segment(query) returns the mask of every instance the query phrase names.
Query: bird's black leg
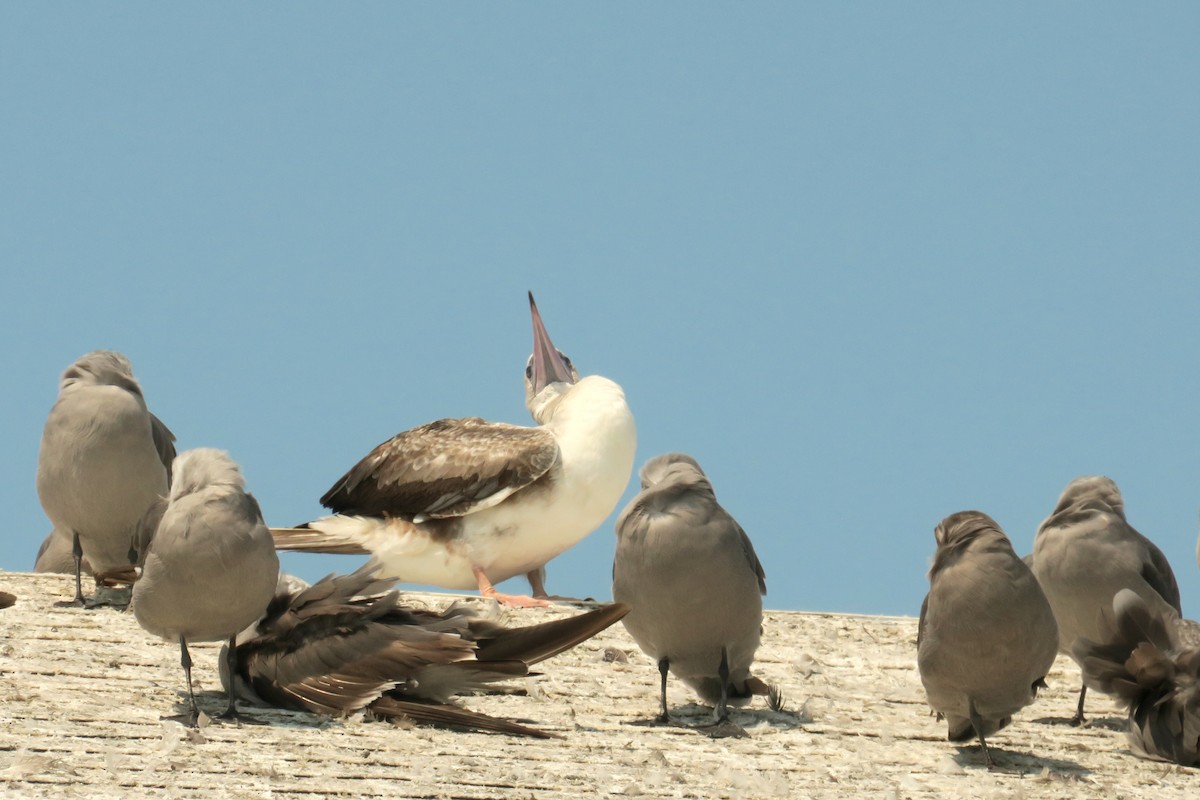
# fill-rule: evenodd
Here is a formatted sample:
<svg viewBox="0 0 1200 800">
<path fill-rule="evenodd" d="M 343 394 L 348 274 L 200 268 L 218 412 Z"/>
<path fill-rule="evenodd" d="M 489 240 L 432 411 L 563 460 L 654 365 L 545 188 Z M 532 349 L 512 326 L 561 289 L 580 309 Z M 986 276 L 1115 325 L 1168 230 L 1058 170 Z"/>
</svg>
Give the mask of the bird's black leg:
<svg viewBox="0 0 1200 800">
<path fill-rule="evenodd" d="M 968 700 L 968 714 L 969 718 L 978 738 L 989 770 L 994 770 L 996 765 L 986 744 L 983 733 L 982 720 L 978 714 L 973 698 Z"/>
<path fill-rule="evenodd" d="M 721 688 L 720 700 L 715 710 L 716 722 L 719 724 L 728 720 L 729 669 L 726 647 L 722 646 L 721 653 L 721 660 L 718 669 L 718 676 L 720 680 Z"/>
<path fill-rule="evenodd" d="M 721 647 L 721 658 L 718 668 L 718 676 L 720 683 L 720 694 L 719 701 L 714 711 L 715 721 L 713 725 L 702 728 L 708 735 L 714 738 L 734 737 L 739 738 L 747 737 L 748 733 L 739 725 L 729 719 L 728 702 L 730 687 L 730 673 L 726 646 Z"/>
<path fill-rule="evenodd" d="M 81 578 L 83 553 L 78 531 L 73 532 L 73 544 L 72 549 L 75 571 L 75 592 L 74 603 L 79 606 L 85 605 L 85 601 L 82 592 Z"/>
<path fill-rule="evenodd" d="M 219 716 L 225 719 L 236 719 L 240 717 L 235 705 L 236 691 L 236 670 L 237 666 L 236 645 L 236 635 L 230 637 L 227 647 L 226 662 L 229 678 L 228 704 L 225 710 Z"/>
<path fill-rule="evenodd" d="M 192 665 L 192 661 L 187 646 L 185 636 L 180 635 L 179 639 L 181 648 L 181 665 L 184 669 L 190 705 L 190 713 L 181 720 L 191 727 L 198 727 L 199 711 L 194 695 L 191 671 Z"/>
<path fill-rule="evenodd" d="M 669 667 L 669 660 L 665 657 L 659 660 L 658 665 L 661 678 L 660 693 L 660 703 L 661 711 L 656 721 L 660 723 L 668 723 L 670 720 L 667 708 L 666 693 L 667 682 Z"/>
<path fill-rule="evenodd" d="M 87 605 L 82 592 L 82 585 L 81 578 L 83 553 L 78 533 L 73 531 L 72 555 L 74 563 L 75 593 L 73 600 L 57 602 L 55 605 L 59 607 L 86 607 Z"/>
<path fill-rule="evenodd" d="M 1085 722 L 1084 709 L 1087 685 L 1083 685 L 1081 690 L 1076 712 L 1070 721 L 1073 726 L 1081 726 Z"/>
</svg>

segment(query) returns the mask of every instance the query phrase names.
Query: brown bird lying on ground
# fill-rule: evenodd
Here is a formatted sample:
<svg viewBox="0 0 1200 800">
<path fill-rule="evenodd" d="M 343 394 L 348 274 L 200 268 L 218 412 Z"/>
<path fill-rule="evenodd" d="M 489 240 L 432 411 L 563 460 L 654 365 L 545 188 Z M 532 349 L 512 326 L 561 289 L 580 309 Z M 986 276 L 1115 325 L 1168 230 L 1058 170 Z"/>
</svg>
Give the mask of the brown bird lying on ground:
<svg viewBox="0 0 1200 800">
<path fill-rule="evenodd" d="M 1099 624 L 1099 641 L 1081 639 L 1075 643 L 1072 654 L 1081 667 L 1086 686 L 1114 696 L 1129 712 L 1127 736 L 1135 754 L 1150 759 L 1172 761 L 1185 766 L 1196 766 L 1200 761 L 1200 624 L 1148 603 L 1134 591 L 1125 588 L 1114 596 L 1111 606 L 1102 613 Z"/>
<path fill-rule="evenodd" d="M 372 561 L 349 576 L 328 576 L 309 588 L 295 590 L 281 586 L 263 619 L 237 637 L 237 674 L 231 680 L 222 657 L 222 682 L 226 690 L 253 704 L 342 716 L 365 709 L 382 718 L 410 718 L 416 722 L 547 738 L 552 734 L 450 704 L 452 695 L 480 690 L 493 682 L 529 674 L 529 666 L 567 650 L 612 625 L 630 611 L 624 604 L 612 604 L 572 617 L 514 629 L 481 618 L 468 606 L 457 603 L 441 613 L 402 606 L 398 592 L 369 596 L 389 589 L 395 580 L 378 578 L 379 562 Z"/>
</svg>

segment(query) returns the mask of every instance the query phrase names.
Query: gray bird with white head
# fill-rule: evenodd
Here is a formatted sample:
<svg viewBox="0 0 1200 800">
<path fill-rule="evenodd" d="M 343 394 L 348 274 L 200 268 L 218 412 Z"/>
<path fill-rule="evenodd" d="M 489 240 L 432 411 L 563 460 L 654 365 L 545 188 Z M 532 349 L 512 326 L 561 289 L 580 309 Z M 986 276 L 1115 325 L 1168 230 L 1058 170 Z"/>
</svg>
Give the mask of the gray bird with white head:
<svg viewBox="0 0 1200 800">
<path fill-rule="evenodd" d="M 147 508 L 168 491 L 175 436 L 149 410 L 126 356 L 112 351 L 93 351 L 76 360 L 62 375 L 58 399 L 52 408 L 45 425 L 39 455 L 36 485 L 41 504 L 58 532 L 70 538 L 75 565 L 76 585 L 74 604 L 84 605 L 79 565 L 85 556 L 97 577 L 128 569 L 137 556 L 133 551 L 138 524 Z"/>
<path fill-rule="evenodd" d="M 599 374 L 582 377 L 551 342 L 531 293 L 529 297 L 535 349 L 526 367 L 527 407 L 538 425 L 534 427 L 488 422 L 479 418 L 443 419 L 402 432 L 375 448 L 333 485 L 320 502 L 336 513 L 293 529 L 272 529 L 278 549 L 339 553 L 370 553 L 380 560 L 386 573 L 401 581 L 431 584 L 453 589 L 478 588 L 481 594 L 513 606 L 546 605 L 542 566 L 595 530 L 614 509 L 628 483 L 636 448 L 636 428 L 621 386 Z M 534 592 L 533 598 L 497 593 L 494 583 L 525 574 Z"/>
<path fill-rule="evenodd" d="M 747 534 L 717 501 L 711 483 L 695 459 L 682 453 L 668 453 L 649 460 L 640 472 L 642 490 L 621 513 L 616 526 L 617 544 L 613 568 L 613 598 L 633 608 L 622 622 L 642 650 L 657 662 L 661 674 L 659 722 L 669 721 L 665 694 L 668 670 L 694 689 L 705 701 L 714 704 L 718 723 L 728 719 L 727 703 L 744 704 L 752 694 L 767 694 L 768 686 L 749 672 L 760 641 L 765 574 Z"/>
<path fill-rule="evenodd" d="M 918 668 L 931 707 L 948 721 L 948 740 L 958 742 L 977 736 L 989 768 L 996 766 L 984 738 L 1010 723 L 1012 715 L 1032 702 L 1057 654 L 1058 636 L 1052 609 L 1027 564 L 1017 556 L 998 523 L 980 511 L 962 511 L 945 518 L 935 529 L 937 549 L 929 575 L 930 589 L 921 608 L 918 637 Z"/>
<path fill-rule="evenodd" d="M 1127 522 L 1121 492 L 1111 479 L 1101 476 L 1083 476 L 1068 483 L 1053 512 L 1040 526 L 1034 542 L 1033 570 L 1054 611 L 1058 625 L 1061 651 L 1073 656 L 1073 645 L 1081 638 L 1098 641 L 1102 638 L 1101 616 L 1121 589 L 1130 589 L 1143 599 L 1155 614 L 1181 614 L 1180 592 L 1172 570 L 1163 552 Z M 1084 704 L 1087 687 L 1084 683 L 1072 724 L 1084 722 Z"/>
<path fill-rule="evenodd" d="M 256 499 L 245 491 L 244 478 L 235 462 L 224 451 L 203 448 L 186 451 L 176 458 L 173 484 L 148 548 L 142 573 L 133 590 L 133 609 L 138 622 L 147 632 L 179 642 L 190 702 L 189 724 L 195 725 L 199 714 L 192 689 L 191 660 L 186 643 L 227 640 L 232 643 L 237 634 L 261 618 L 276 592 L 280 564 Z M 231 694 L 224 716 L 235 715 L 234 698 Z M 236 647 L 228 650 L 230 661 L 236 658 Z M 230 663 L 230 674 L 236 673 L 236 665 Z"/>
</svg>

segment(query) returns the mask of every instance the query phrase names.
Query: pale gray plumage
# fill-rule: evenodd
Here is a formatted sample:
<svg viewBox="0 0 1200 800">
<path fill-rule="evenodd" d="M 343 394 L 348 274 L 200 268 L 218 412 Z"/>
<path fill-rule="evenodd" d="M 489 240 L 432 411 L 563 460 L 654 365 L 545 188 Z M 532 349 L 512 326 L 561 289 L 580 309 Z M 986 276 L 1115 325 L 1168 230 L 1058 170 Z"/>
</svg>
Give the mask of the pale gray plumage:
<svg viewBox="0 0 1200 800">
<path fill-rule="evenodd" d="M 1040 526 L 1035 539 L 1033 570 L 1053 609 L 1058 625 L 1061 651 L 1071 655 L 1074 643 L 1081 638 L 1097 641 L 1102 635 L 1100 619 L 1103 611 L 1110 608 L 1114 596 L 1123 589 L 1131 589 L 1147 603 L 1155 614 L 1181 613 L 1179 588 L 1167 559 L 1157 546 L 1127 523 L 1121 492 L 1111 479 L 1101 476 L 1083 476 L 1068 483 L 1053 512 Z M 1084 718 L 1085 684 L 1082 688 L 1073 722 L 1080 725 Z"/>
<path fill-rule="evenodd" d="M 187 642 L 229 640 L 261 617 L 275 593 L 280 565 L 256 499 L 245 491 L 243 478 L 236 464 L 222 451 L 204 448 L 184 452 L 176 458 L 173 484 L 145 557 L 142 575 L 133 588 L 133 610 L 140 625 L 149 632 L 179 642 L 191 703 L 193 724 L 198 713 L 192 691 Z M 234 713 L 234 699 L 231 695 L 226 713 Z"/>
<path fill-rule="evenodd" d="M 1132 590 L 1122 588 L 1102 614 L 1099 624 L 1100 636 L 1096 641 L 1081 637 L 1073 645 L 1072 654 L 1080 665 L 1086 686 L 1113 695 L 1128 712 L 1127 736 L 1134 753 L 1147 758 L 1175 762 L 1185 766 L 1200 765 L 1200 624 L 1183 618 L 1170 609 L 1154 608 Z"/>
<path fill-rule="evenodd" d="M 760 640 L 765 574 L 747 535 L 717 501 L 711 484 L 693 457 L 670 452 L 648 461 L 640 472 L 642 490 L 624 510 L 617 521 L 617 544 L 613 570 L 613 599 L 633 607 L 622 623 L 643 651 L 659 664 L 661 679 L 661 721 L 668 720 L 665 691 L 668 669 L 716 707 L 717 720 L 725 720 L 727 699 L 742 704 L 754 693 L 765 693 L 766 685 L 751 676 L 750 669 Z"/>
<path fill-rule="evenodd" d="M 1055 658 L 1059 638 L 1052 610 L 1028 566 L 1014 552 L 1010 542 L 997 523 L 981 511 L 963 511 L 945 518 L 934 530 L 938 548 L 929 574 L 930 588 L 921 609 L 918 638 L 918 668 L 931 707 L 947 719 L 949 741 L 964 741 L 977 736 L 989 767 L 995 765 L 984 738 L 1008 724 L 1015 713 L 1032 702 Z"/>
<path fill-rule="evenodd" d="M 135 528 L 148 506 L 168 490 L 174 436 L 148 409 L 127 357 L 113 351 L 95 351 L 80 358 L 62 374 L 58 399 L 46 421 L 40 448 L 36 484 L 43 508 L 57 530 L 71 538 L 74 559 L 87 558 L 96 575 L 127 569 L 137 557 L 133 552 Z M 84 603 L 80 581 L 76 568 L 76 604 Z"/>
</svg>

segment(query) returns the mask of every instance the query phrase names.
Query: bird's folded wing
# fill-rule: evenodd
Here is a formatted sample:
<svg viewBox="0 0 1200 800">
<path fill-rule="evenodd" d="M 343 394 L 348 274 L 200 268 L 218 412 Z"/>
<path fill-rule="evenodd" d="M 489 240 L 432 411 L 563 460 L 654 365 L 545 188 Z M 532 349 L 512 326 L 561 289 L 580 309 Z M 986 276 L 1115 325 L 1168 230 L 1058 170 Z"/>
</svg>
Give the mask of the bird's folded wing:
<svg viewBox="0 0 1200 800">
<path fill-rule="evenodd" d="M 321 499 L 322 505 L 338 513 L 380 516 L 387 515 L 417 519 L 459 516 L 493 506 L 548 472 L 560 457 L 554 435 L 541 428 L 487 422 L 478 418 L 442 419 L 401 433 L 378 446 L 341 478 Z"/>
</svg>

